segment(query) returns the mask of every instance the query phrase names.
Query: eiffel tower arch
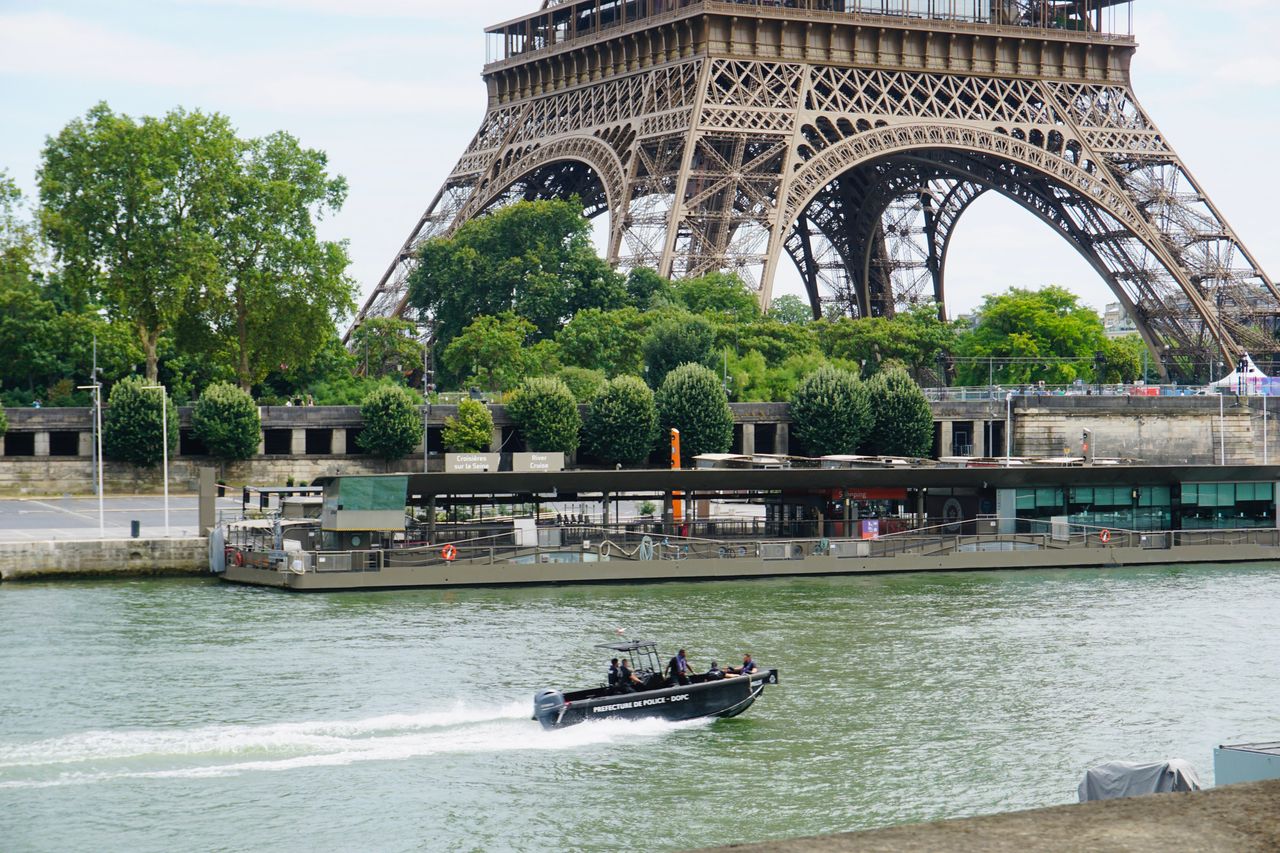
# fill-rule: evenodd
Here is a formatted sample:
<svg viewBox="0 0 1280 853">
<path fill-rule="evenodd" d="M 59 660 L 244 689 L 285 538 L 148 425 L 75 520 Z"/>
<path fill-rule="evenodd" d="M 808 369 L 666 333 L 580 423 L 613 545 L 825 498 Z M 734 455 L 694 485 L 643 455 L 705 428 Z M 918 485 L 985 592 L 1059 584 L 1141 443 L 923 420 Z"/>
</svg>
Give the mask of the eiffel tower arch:
<svg viewBox="0 0 1280 853">
<path fill-rule="evenodd" d="M 578 196 L 589 216 L 608 215 L 608 259 L 623 268 L 649 266 L 670 277 L 685 277 L 720 269 L 739 272 L 768 306 L 780 263 L 796 265 L 816 317 L 829 301 L 855 316 L 886 316 L 903 306 L 934 299 L 945 312 L 945 262 L 957 224 L 976 199 L 993 192 L 1007 197 L 1053 228 L 1099 273 L 1131 316 L 1162 369 L 1251 355 L 1269 362 L 1279 356 L 1280 289 L 1268 278 L 1139 103 L 1131 86 L 1132 0 L 544 0 L 540 10 L 489 29 L 488 110 L 482 126 L 356 319 L 405 312 L 408 275 L 421 242 L 450 233 L 465 221 L 514 200 Z"/>
</svg>

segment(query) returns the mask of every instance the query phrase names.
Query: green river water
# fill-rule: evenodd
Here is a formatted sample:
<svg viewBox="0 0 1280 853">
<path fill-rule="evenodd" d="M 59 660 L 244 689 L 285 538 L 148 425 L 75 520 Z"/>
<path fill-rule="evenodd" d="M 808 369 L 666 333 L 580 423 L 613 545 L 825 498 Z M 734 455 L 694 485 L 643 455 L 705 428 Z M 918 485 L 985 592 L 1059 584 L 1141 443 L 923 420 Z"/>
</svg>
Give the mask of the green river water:
<svg viewBox="0 0 1280 853">
<path fill-rule="evenodd" d="M 958 574 L 701 584 L 293 595 L 192 580 L 0 586 L 0 851 L 380 851 L 680 849 L 832 832 L 1069 803 L 1087 767 L 1105 760 L 1187 758 L 1212 783 L 1211 749 L 1219 743 L 1280 739 L 1280 570 L 1269 565 L 1136 570 Z M 781 671 L 781 681 L 742 717 L 708 723 L 602 722 L 546 733 L 528 717 L 537 687 L 598 684 L 608 662 L 591 644 L 613 640 L 617 632 L 686 646 L 695 665 L 736 660 L 744 650 Z"/>
</svg>

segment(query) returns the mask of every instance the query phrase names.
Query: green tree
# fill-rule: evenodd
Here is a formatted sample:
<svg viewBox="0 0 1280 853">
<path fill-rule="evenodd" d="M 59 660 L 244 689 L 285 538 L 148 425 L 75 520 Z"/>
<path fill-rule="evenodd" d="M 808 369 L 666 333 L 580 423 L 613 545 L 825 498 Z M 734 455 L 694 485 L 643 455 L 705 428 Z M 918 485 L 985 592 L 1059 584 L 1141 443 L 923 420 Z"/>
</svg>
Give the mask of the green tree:
<svg viewBox="0 0 1280 853">
<path fill-rule="evenodd" d="M 390 377 L 399 382 L 403 382 L 405 375 L 424 366 L 424 348 L 417 336 L 417 328 L 410 322 L 399 318 L 369 317 L 352 334 L 352 354 L 365 376 L 380 378 Z"/>
<path fill-rule="evenodd" d="M 591 227 L 577 201 L 519 202 L 463 224 L 452 236 L 428 241 L 420 251 L 419 262 L 409 279 L 410 304 L 435 316 L 437 340 L 445 347 L 477 317 L 511 312 L 531 322 L 538 340 L 552 336 L 574 313 L 587 308 L 615 309 L 624 306 L 626 298 L 624 279 L 597 256 L 591 242 Z"/>
<path fill-rule="evenodd" d="M 689 460 L 701 454 L 727 452 L 733 444 L 733 418 L 720 377 L 700 364 L 684 364 L 669 372 L 655 396 L 661 430 L 664 435 L 673 427 L 681 432 L 681 460 Z"/>
<path fill-rule="evenodd" d="M 161 335 L 174 328 L 196 295 L 217 291 L 221 269 L 220 251 L 213 228 L 224 211 L 228 187 L 237 170 L 238 141 L 226 117 L 176 109 L 162 118 L 135 119 L 114 113 L 102 102 L 46 142 L 39 177 L 43 230 L 72 287 L 91 294 L 100 293 L 111 316 L 136 328 L 146 361 L 146 379 L 157 380 L 157 352 Z"/>
<path fill-rule="evenodd" d="M 0 170 L 0 286 L 4 286 L 11 278 L 26 281 L 32 277 L 39 262 L 40 245 L 38 229 L 27 214 L 24 198 L 19 188 L 5 170 Z"/>
<path fill-rule="evenodd" d="M 465 399 L 457 406 L 457 416 L 446 417 L 442 433 L 443 444 L 447 451 L 457 453 L 476 453 L 488 451 L 491 443 L 494 426 L 494 422 L 488 407 L 477 400 Z"/>
<path fill-rule="evenodd" d="M 899 455 L 922 458 L 931 455 L 934 435 L 932 409 L 920 388 L 904 369 L 888 369 L 879 373 L 867 383 L 866 390 L 873 422 L 866 441 L 867 449 L 878 455 Z"/>
<path fill-rule="evenodd" d="M 133 376 L 120 381 L 111 389 L 103 431 L 104 453 L 107 457 L 144 467 L 152 467 L 162 462 L 165 430 L 167 425 L 169 455 L 177 451 L 179 431 L 178 412 L 171 399 L 158 390 L 147 387 L 151 384 L 140 377 Z M 167 402 L 167 413 L 162 415 L 163 404 Z"/>
<path fill-rule="evenodd" d="M 0 404 L 0 440 L 4 437 L 7 431 L 8 425 L 7 417 L 3 406 Z"/>
<path fill-rule="evenodd" d="M 956 345 L 955 327 L 941 321 L 933 304 L 912 307 L 893 316 L 852 319 L 847 317 L 815 324 L 820 347 L 828 357 L 856 364 L 865 364 L 867 374 L 875 373 L 884 362 L 897 361 L 907 365 L 914 373 L 926 369 L 935 371 L 939 354 L 951 351 Z"/>
<path fill-rule="evenodd" d="M 713 272 L 699 277 L 677 281 L 672 284 L 672 292 L 678 304 L 695 314 L 709 314 L 742 322 L 750 321 L 760 317 L 761 312 L 757 296 L 736 275 L 718 272 Z"/>
<path fill-rule="evenodd" d="M 685 363 L 706 364 L 711 358 L 711 351 L 714 335 L 710 322 L 702 317 L 684 314 L 666 318 L 653 326 L 644 340 L 643 347 L 647 380 L 652 387 L 657 388 L 662 386 L 668 373 Z"/>
<path fill-rule="evenodd" d="M 1132 334 L 1116 338 L 1108 338 L 1104 341 L 1100 350 L 1103 355 L 1104 372 L 1103 381 L 1107 383 L 1117 383 L 1148 379 L 1143 370 L 1143 365 L 1148 364 L 1148 375 L 1158 371 L 1158 363 L 1153 370 L 1147 360 L 1148 350 L 1140 335 Z"/>
<path fill-rule="evenodd" d="M 444 349 L 443 361 L 453 375 L 460 377 L 464 386 L 476 386 L 492 391 L 505 391 L 515 387 L 529 374 L 543 371 L 549 366 L 543 360 L 544 352 L 533 347 L 536 331 L 532 324 L 523 318 L 509 312 L 498 316 L 479 316 Z"/>
<path fill-rule="evenodd" d="M 857 453 L 865 440 L 873 422 L 866 389 L 853 372 L 828 365 L 821 367 L 802 381 L 791 401 L 792 434 L 810 455 L 817 456 Z"/>
<path fill-rule="evenodd" d="M 256 404 L 250 395 L 233 384 L 224 382 L 210 385 L 203 392 L 193 408 L 191 418 L 192 432 L 204 445 L 210 455 L 224 463 L 250 459 L 256 452 L 262 436 L 261 422 Z"/>
<path fill-rule="evenodd" d="M 644 267 L 638 267 L 631 270 L 626 279 L 626 291 L 629 304 L 641 310 L 648 309 L 656 296 L 668 293 L 671 289 L 671 282 L 652 269 Z"/>
<path fill-rule="evenodd" d="M 801 325 L 812 322 L 814 318 L 812 310 L 806 302 L 794 294 L 787 294 L 774 299 L 769 310 L 770 317 L 781 323 L 793 325 Z"/>
<path fill-rule="evenodd" d="M 604 388 L 608 381 L 604 373 L 600 371 L 571 366 L 561 368 L 556 375 L 570 390 L 576 401 L 582 404 L 589 403 Z"/>
<path fill-rule="evenodd" d="M 643 346 L 649 323 L 648 318 L 637 309 L 631 306 L 617 310 L 585 309 L 577 313 L 555 336 L 561 359 L 566 364 L 604 372 L 609 377 L 627 374 L 638 374 L 643 370 L 644 360 Z"/>
<path fill-rule="evenodd" d="M 389 462 L 406 457 L 423 439 L 423 418 L 415 398 L 411 392 L 399 385 L 383 385 L 370 392 L 361 405 L 363 426 L 357 439 L 358 446 L 365 452 Z"/>
<path fill-rule="evenodd" d="M 529 450 L 536 452 L 555 452 L 572 453 L 578 448 L 582 422 L 577 401 L 566 384 L 557 378 L 541 377 L 526 380 L 506 405 L 506 410 L 520 431 Z"/>
<path fill-rule="evenodd" d="M 218 287 L 210 292 L 216 337 L 236 354 L 236 371 L 245 390 L 266 376 L 271 364 L 305 360 L 324 346 L 337 321 L 354 307 L 355 283 L 345 274 L 349 261 L 345 244 L 318 239 L 315 222 L 326 214 L 339 212 L 347 194 L 346 179 L 327 175 L 327 157 L 322 151 L 302 148 L 293 136 L 279 131 L 261 139 L 235 140 L 237 155 L 232 172 L 219 192 L 225 194 L 216 211 L 212 234 L 218 250 Z"/>
<path fill-rule="evenodd" d="M 1014 288 L 1003 294 L 987 296 L 978 312 L 976 328 L 958 338 L 956 349 L 958 357 L 957 380 L 961 385 L 986 384 L 994 366 L 995 381 L 1004 384 L 1019 384 L 1043 381 L 1050 384 L 1068 384 L 1079 378 L 1092 382 L 1096 373 L 1095 354 L 1104 350 L 1106 338 L 1102 321 L 1093 310 L 1080 304 L 1076 296 L 1063 288 L 1052 286 L 1036 291 Z"/>
<path fill-rule="evenodd" d="M 584 434 L 589 451 L 603 462 L 631 465 L 643 463 L 654 448 L 659 434 L 658 416 L 653 392 L 642 380 L 633 376 L 622 376 L 614 379 L 591 401 L 584 427 Z"/>
</svg>

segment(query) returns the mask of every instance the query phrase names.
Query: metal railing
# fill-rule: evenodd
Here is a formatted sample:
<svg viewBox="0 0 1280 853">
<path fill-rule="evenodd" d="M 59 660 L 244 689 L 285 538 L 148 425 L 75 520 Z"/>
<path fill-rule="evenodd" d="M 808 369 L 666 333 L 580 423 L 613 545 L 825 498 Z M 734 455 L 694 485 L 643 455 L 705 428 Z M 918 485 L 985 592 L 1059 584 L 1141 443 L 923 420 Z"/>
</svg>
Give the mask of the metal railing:
<svg viewBox="0 0 1280 853">
<path fill-rule="evenodd" d="M 911 556 L 932 557 L 969 553 L 1033 550 L 1126 549 L 1161 550 L 1184 547 L 1280 546 L 1280 531 L 1274 528 L 1150 531 L 1030 522 L 1043 529 L 1016 533 L 963 533 L 961 523 L 951 523 L 869 539 L 835 539 L 811 537 L 764 539 L 701 538 L 604 527 L 588 528 L 592 535 L 551 545 L 521 545 L 506 535 L 428 545 L 351 551 L 292 551 L 272 564 L 271 552 L 247 550 L 246 563 L 300 574 L 321 573 L 379 572 L 389 569 L 437 567 L 450 564 L 492 565 L 512 563 L 671 561 L 757 559 L 768 561 L 801 560 L 817 557 L 875 559 Z M 999 525 L 999 519 L 983 519 L 978 523 Z"/>
</svg>

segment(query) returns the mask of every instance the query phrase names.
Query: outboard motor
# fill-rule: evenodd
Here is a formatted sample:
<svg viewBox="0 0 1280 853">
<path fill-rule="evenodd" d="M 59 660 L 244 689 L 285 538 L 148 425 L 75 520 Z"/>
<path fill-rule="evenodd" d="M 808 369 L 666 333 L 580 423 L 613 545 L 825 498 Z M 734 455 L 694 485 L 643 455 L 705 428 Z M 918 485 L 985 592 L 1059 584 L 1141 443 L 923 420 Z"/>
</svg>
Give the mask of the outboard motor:
<svg viewBox="0 0 1280 853">
<path fill-rule="evenodd" d="M 564 695 L 561 691 L 551 688 L 547 688 L 536 692 L 534 700 L 534 719 L 538 720 L 545 729 L 554 728 L 560 721 L 565 703 Z"/>
</svg>

